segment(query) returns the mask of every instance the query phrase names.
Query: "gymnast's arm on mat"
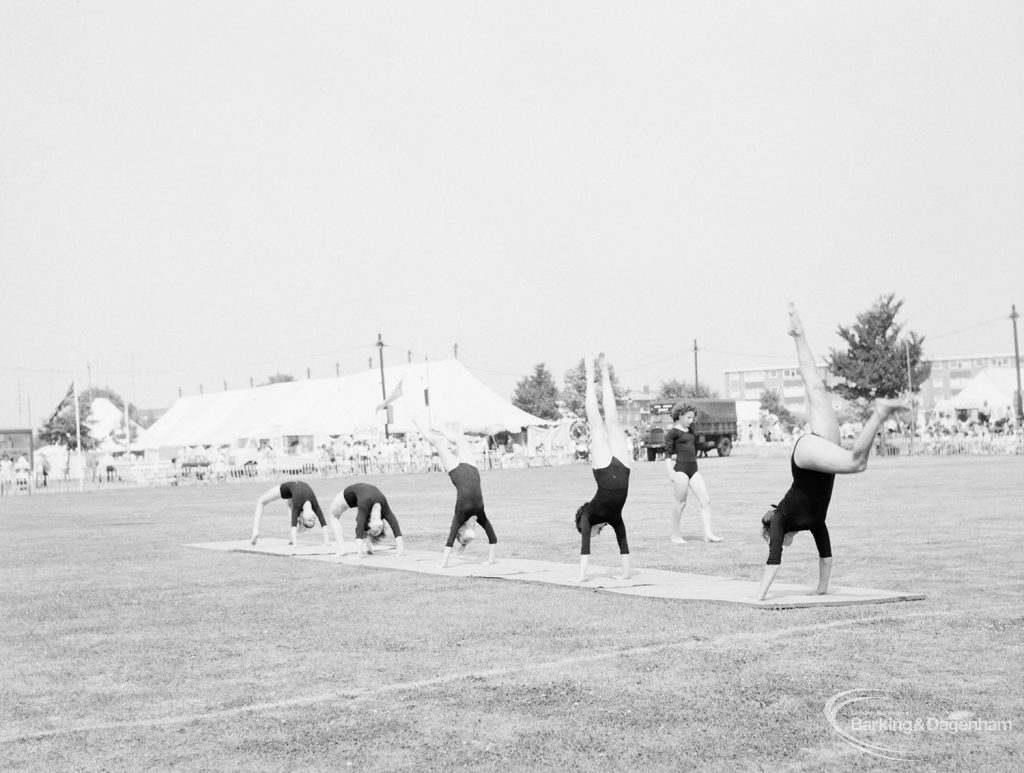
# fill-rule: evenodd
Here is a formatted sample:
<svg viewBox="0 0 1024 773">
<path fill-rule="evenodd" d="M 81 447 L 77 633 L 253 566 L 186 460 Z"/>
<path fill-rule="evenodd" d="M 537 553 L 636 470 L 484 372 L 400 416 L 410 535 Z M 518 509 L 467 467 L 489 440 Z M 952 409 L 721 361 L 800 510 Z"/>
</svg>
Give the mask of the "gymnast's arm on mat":
<svg viewBox="0 0 1024 773">
<path fill-rule="evenodd" d="M 811 595 L 823 595 L 827 594 L 830 579 L 832 564 L 832 557 L 819 557 L 819 580 L 817 588 Z M 773 582 L 780 565 L 776 564 L 770 564 L 765 567 L 758 594 L 757 600 L 761 601 L 765 600 L 767 593 Z"/>
<path fill-rule="evenodd" d="M 832 557 L 819 557 L 819 580 L 817 588 L 813 595 L 823 595 L 827 594 L 828 590 L 832 566 Z"/>
<path fill-rule="evenodd" d="M 761 601 L 765 600 L 768 591 L 774 580 L 780 566 L 779 564 L 767 564 L 765 568 L 760 585 L 757 600 Z"/>
</svg>

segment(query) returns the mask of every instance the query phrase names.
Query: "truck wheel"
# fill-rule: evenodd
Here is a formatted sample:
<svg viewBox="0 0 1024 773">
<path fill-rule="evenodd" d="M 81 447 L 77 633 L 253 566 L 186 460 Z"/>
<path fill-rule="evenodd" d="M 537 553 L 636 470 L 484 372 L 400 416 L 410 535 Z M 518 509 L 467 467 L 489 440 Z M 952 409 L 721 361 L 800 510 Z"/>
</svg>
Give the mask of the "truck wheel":
<svg viewBox="0 0 1024 773">
<path fill-rule="evenodd" d="M 727 437 L 722 437 L 719 441 L 717 448 L 717 452 L 720 457 L 725 457 L 730 455 L 732 448 L 732 443 L 731 439 Z"/>
<path fill-rule="evenodd" d="M 651 462 L 655 461 L 657 454 L 655 449 L 650 447 L 646 449 L 647 457 L 647 461 Z"/>
</svg>

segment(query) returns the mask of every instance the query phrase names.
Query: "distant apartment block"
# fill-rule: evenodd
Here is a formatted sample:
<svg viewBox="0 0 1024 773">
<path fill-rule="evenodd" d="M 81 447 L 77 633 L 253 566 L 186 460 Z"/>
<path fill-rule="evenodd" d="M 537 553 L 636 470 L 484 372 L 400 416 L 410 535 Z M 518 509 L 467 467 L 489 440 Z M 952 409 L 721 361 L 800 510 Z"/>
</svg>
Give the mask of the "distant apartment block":
<svg viewBox="0 0 1024 773">
<path fill-rule="evenodd" d="M 785 407 L 795 414 L 805 414 L 805 390 L 798 370 L 794 367 L 784 368 L 783 367 L 729 369 L 724 372 L 725 387 L 722 398 L 741 400 L 760 400 L 763 393 L 767 390 L 773 390 L 778 393 Z M 819 363 L 818 370 L 826 385 L 830 386 L 836 382 L 824 363 Z M 833 402 L 837 410 L 842 410 L 843 400 L 837 396 Z"/>
<path fill-rule="evenodd" d="M 928 380 L 919 387 L 923 405 L 926 409 L 932 407 L 937 402 L 954 397 L 981 371 L 991 368 L 1011 368 L 1015 366 L 1015 357 L 1011 354 L 963 357 L 933 358 L 931 374 Z"/>
<path fill-rule="evenodd" d="M 645 385 L 640 391 L 628 389 L 622 403 L 618 406 L 619 420 L 623 427 L 628 428 L 642 425 L 648 420 L 650 412 L 650 405 L 658 400 L 655 393 L 651 392 L 649 386 Z"/>
<path fill-rule="evenodd" d="M 804 392 L 797 368 L 775 368 L 755 368 L 729 369 L 724 372 L 725 389 L 723 397 L 730 399 L 759 400 L 765 390 L 772 389 L 779 393 L 786 407 L 795 413 L 804 414 Z M 972 378 L 985 369 L 1013 367 L 1015 363 L 1013 355 L 994 355 L 935 358 L 931 359 L 932 369 L 929 379 L 919 386 L 922 406 L 926 410 L 932 408 L 936 402 L 954 397 Z M 827 385 L 832 386 L 836 381 L 824 363 L 819 363 L 819 372 Z M 837 409 L 842 410 L 843 402 L 838 396 L 834 402 Z"/>
</svg>

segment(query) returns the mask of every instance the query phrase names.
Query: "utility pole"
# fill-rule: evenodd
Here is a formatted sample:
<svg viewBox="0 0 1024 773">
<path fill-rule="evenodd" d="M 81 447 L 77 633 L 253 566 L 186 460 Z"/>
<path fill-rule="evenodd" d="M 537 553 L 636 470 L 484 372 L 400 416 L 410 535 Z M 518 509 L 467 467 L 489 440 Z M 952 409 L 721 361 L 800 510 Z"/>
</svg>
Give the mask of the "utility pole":
<svg viewBox="0 0 1024 773">
<path fill-rule="evenodd" d="M 458 345 L 456 342 L 453 346 L 453 355 L 455 359 L 458 359 Z"/>
<path fill-rule="evenodd" d="M 699 392 L 698 358 L 698 349 L 697 340 L 694 339 L 693 347 L 694 359 L 694 389 L 695 397 Z"/>
<path fill-rule="evenodd" d="M 386 403 L 387 397 L 383 365 L 383 359 L 382 354 L 384 345 L 382 339 L 382 335 L 378 333 L 377 347 L 378 347 L 382 394 L 382 398 Z M 385 414 L 385 438 L 389 440 L 389 433 L 387 421 L 387 417 Z"/>
<path fill-rule="evenodd" d="M 1018 429 L 1022 429 L 1022 421 L 1024 421 L 1024 417 L 1022 417 L 1022 397 L 1021 374 L 1020 358 L 1017 325 L 1017 320 L 1019 316 L 1013 304 L 1010 318 L 1013 323 L 1014 346 L 1017 388 L 1015 398 L 1016 425 Z"/>
</svg>

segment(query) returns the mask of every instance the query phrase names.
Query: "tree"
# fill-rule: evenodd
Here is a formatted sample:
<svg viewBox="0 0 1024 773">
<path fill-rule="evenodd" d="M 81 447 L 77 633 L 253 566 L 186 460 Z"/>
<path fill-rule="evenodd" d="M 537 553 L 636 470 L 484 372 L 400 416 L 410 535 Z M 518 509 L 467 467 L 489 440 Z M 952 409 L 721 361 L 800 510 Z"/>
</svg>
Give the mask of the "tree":
<svg viewBox="0 0 1024 773">
<path fill-rule="evenodd" d="M 129 443 L 133 438 L 137 440 L 137 431 L 132 431 L 131 422 L 137 422 L 137 414 L 136 407 L 125 399 L 115 391 L 108 387 L 94 387 L 89 392 L 89 401 L 90 409 L 93 400 L 100 397 L 106 398 L 108 400 L 123 413 L 127 403 L 127 407 L 129 418 L 129 426 L 127 430 L 121 428 L 114 430 L 112 436 L 119 442 L 124 442 L 126 431 L 131 433 L 131 438 L 129 438 Z"/>
<path fill-rule="evenodd" d="M 44 423 L 39 432 L 39 438 L 42 443 L 58 445 L 71 449 L 77 449 L 78 436 L 76 426 L 75 408 L 73 396 L 68 395 L 48 421 Z M 82 450 L 90 450 L 96 446 L 97 442 L 90 434 L 88 420 L 91 414 L 91 405 L 87 391 L 82 391 L 79 396 L 79 419 L 81 443 Z"/>
<path fill-rule="evenodd" d="M 268 380 L 257 386 L 264 386 L 279 383 L 291 382 L 295 380 L 294 377 L 288 374 L 280 373 L 268 376 Z"/>
<path fill-rule="evenodd" d="M 551 373 L 546 368 L 545 363 L 540 363 L 535 366 L 533 374 L 525 377 L 518 382 L 512 397 L 512 403 L 519 408 L 538 417 L 552 420 L 560 418 L 560 412 L 558 407 L 559 391 Z"/>
<path fill-rule="evenodd" d="M 894 397 L 907 391 L 916 391 L 930 375 L 931 364 L 922 361 L 924 337 L 910 330 L 906 336 L 899 336 L 904 326 L 894 321 L 903 304 L 902 300 L 895 300 L 894 293 L 879 297 L 870 309 L 858 315 L 856 323 L 851 326 L 839 326 L 838 333 L 848 346 L 846 351 L 831 350 L 831 357 L 828 363 L 831 373 L 839 379 L 833 390 L 866 411 L 876 397 Z M 911 382 L 908 386 L 908 351 L 910 366 Z"/>
<path fill-rule="evenodd" d="M 695 388 L 693 384 L 684 380 L 673 379 L 662 382 L 659 388 L 658 395 L 658 400 L 674 400 L 708 398 L 719 398 L 719 393 L 715 390 L 702 384 Z"/>
<path fill-rule="evenodd" d="M 564 384 L 562 394 L 562 400 L 566 411 L 580 417 L 586 416 L 584 404 L 586 381 L 584 361 L 582 357 L 577 364 L 566 372 L 563 379 Z M 617 405 L 621 405 L 624 401 L 625 390 L 620 387 L 613 366 L 609 365 L 609 373 L 613 391 Z M 595 382 L 599 405 L 602 401 L 600 381 L 600 370 L 596 367 Z"/>
<path fill-rule="evenodd" d="M 90 393 L 90 402 L 98 397 L 103 397 L 107 399 L 120 410 L 123 411 L 127 402 L 130 419 L 135 420 L 136 407 L 127 401 L 115 391 L 108 387 L 96 387 L 91 389 Z"/>
<path fill-rule="evenodd" d="M 760 409 L 777 416 L 780 422 L 787 430 L 791 430 L 797 424 L 797 420 L 784 404 L 777 390 L 771 389 L 766 389 L 762 391 L 760 399 Z"/>
</svg>

